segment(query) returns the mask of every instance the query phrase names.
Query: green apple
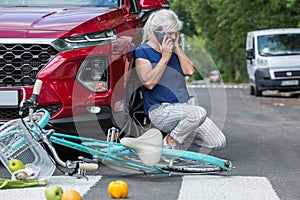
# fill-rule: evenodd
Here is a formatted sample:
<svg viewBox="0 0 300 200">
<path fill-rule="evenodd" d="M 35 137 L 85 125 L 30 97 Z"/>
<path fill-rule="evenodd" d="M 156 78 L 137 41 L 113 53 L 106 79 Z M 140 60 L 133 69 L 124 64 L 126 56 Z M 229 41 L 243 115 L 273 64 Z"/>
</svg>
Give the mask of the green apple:
<svg viewBox="0 0 300 200">
<path fill-rule="evenodd" d="M 9 169 L 12 173 L 19 170 L 24 169 L 25 169 L 25 167 L 24 163 L 20 160 L 16 159 L 13 159 L 8 162 L 8 167 Z"/>
<path fill-rule="evenodd" d="M 45 194 L 47 200 L 61 200 L 61 198 L 63 194 L 63 189 L 59 186 L 55 185 L 51 185 L 46 189 Z"/>
</svg>

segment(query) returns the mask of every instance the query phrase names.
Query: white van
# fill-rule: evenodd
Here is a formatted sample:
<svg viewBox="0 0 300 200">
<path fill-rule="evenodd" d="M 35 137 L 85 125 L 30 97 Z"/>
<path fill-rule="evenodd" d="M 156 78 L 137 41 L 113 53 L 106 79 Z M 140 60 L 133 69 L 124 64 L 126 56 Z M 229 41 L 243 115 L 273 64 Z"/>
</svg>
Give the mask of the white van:
<svg viewBox="0 0 300 200">
<path fill-rule="evenodd" d="M 246 48 L 247 68 L 250 85 L 250 95 L 261 96 L 264 90 L 290 91 L 300 90 L 300 28 L 287 28 L 285 29 L 273 29 L 253 31 L 247 34 Z"/>
</svg>

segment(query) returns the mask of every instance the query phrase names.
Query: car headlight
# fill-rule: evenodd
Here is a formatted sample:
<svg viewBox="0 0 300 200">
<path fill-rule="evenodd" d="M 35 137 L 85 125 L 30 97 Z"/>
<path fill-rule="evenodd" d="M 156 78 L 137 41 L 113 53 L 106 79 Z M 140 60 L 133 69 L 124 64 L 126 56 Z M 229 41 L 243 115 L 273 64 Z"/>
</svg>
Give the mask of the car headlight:
<svg viewBox="0 0 300 200">
<path fill-rule="evenodd" d="M 65 51 L 75 49 L 84 48 L 93 46 L 97 46 L 111 43 L 115 41 L 116 41 L 116 34 L 114 29 L 110 29 L 104 31 L 75 36 L 67 38 L 63 38 L 57 39 L 51 43 L 60 51 Z"/>
<path fill-rule="evenodd" d="M 267 66 L 268 65 L 268 61 L 265 59 L 257 59 L 257 65 L 262 66 Z"/>
<path fill-rule="evenodd" d="M 79 83 L 90 91 L 93 92 L 107 92 L 109 89 L 109 64 L 107 56 L 94 56 L 96 57 L 92 57 L 86 58 L 80 67 L 76 78 Z"/>
</svg>

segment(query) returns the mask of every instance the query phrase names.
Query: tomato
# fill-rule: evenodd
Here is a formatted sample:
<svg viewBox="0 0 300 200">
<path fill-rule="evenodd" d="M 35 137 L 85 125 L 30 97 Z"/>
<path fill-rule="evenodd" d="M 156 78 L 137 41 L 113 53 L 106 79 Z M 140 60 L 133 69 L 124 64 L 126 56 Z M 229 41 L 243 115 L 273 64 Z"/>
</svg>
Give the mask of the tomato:
<svg viewBox="0 0 300 200">
<path fill-rule="evenodd" d="M 127 198 L 128 194 L 128 186 L 126 182 L 121 180 L 115 180 L 117 181 L 113 181 L 109 183 L 108 188 L 108 192 L 112 198 L 118 198 L 116 199 L 123 198 Z"/>
</svg>

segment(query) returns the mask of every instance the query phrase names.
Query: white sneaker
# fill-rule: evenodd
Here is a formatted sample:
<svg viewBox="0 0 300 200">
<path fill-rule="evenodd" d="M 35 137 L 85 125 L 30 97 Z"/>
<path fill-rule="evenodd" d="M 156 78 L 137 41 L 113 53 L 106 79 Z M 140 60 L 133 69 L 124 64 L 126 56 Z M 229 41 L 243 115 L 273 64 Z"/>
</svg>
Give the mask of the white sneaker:
<svg viewBox="0 0 300 200">
<path fill-rule="evenodd" d="M 178 145 L 172 145 L 172 146 L 167 144 L 167 140 L 166 137 L 167 139 L 167 135 L 163 140 L 163 148 L 172 149 L 176 147 Z"/>
<path fill-rule="evenodd" d="M 173 163 L 177 163 L 179 161 L 176 161 L 177 159 L 173 157 L 166 156 L 162 156 L 161 159 L 165 162 L 170 164 L 168 165 L 173 165 Z M 167 144 L 166 138 L 167 136 L 163 139 L 163 148 L 168 149 L 175 149 L 177 145 L 175 145 L 171 146 Z"/>
</svg>

